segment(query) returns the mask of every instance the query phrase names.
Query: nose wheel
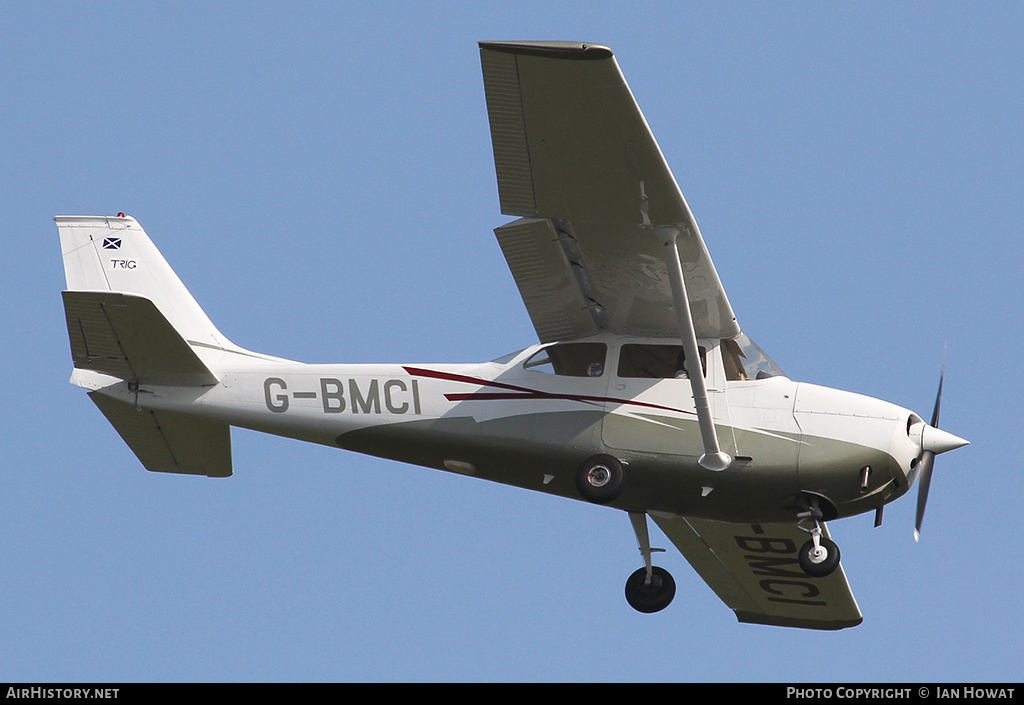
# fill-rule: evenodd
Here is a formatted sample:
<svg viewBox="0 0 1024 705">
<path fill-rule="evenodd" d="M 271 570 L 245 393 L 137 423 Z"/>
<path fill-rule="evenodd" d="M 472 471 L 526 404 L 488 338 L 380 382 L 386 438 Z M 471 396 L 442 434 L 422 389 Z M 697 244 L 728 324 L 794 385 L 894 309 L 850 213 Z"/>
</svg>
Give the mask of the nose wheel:
<svg viewBox="0 0 1024 705">
<path fill-rule="evenodd" d="M 798 559 L 800 566 L 804 573 L 812 577 L 825 577 L 834 572 L 840 563 L 840 552 L 838 547 L 833 541 L 820 535 L 820 530 L 815 529 L 819 531 L 819 536 L 808 541 L 801 547 Z"/>
<path fill-rule="evenodd" d="M 821 521 L 823 517 L 817 497 L 811 496 L 809 510 L 799 515 L 802 521 L 807 520 L 813 521 L 813 528 L 808 530 L 812 537 L 800 549 L 798 557 L 799 564 L 804 573 L 812 577 L 821 578 L 832 574 L 840 566 L 840 552 L 838 546 L 829 538 L 823 535 Z"/>
</svg>

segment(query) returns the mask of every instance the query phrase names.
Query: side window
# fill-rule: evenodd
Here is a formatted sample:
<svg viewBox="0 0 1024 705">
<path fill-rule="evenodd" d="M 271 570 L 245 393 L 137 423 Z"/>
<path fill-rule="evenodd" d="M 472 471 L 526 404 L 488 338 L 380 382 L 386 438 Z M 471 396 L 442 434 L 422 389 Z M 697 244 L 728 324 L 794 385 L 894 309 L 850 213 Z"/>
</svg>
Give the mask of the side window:
<svg viewBox="0 0 1024 705">
<path fill-rule="evenodd" d="M 542 349 L 529 358 L 523 365 L 528 370 L 564 376 L 587 377 L 598 377 L 603 374 L 608 347 L 603 343 L 564 343 L 550 346 Z"/>
<path fill-rule="evenodd" d="M 682 345 L 642 344 L 626 344 L 621 347 L 619 355 L 618 376 L 624 378 L 669 379 L 667 378 L 686 378 L 684 365 L 685 355 Z M 707 375 L 706 348 L 700 346 L 699 351 L 704 375 Z"/>
</svg>

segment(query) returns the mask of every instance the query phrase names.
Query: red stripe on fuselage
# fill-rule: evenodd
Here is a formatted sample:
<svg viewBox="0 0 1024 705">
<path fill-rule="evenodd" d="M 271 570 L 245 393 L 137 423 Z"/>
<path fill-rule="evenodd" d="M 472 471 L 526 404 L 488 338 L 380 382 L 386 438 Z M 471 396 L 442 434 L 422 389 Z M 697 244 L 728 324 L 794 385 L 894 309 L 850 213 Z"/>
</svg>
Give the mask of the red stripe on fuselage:
<svg viewBox="0 0 1024 705">
<path fill-rule="evenodd" d="M 481 401 L 554 399 L 576 401 L 587 404 L 606 403 L 614 403 L 693 415 L 695 412 L 635 400 L 607 397 L 553 393 L 470 376 L 421 368 L 404 366 L 405 371 L 413 376 L 430 378 L 498 388 L 517 393 L 476 392 L 466 393 L 446 393 L 444 397 L 450 401 Z"/>
</svg>

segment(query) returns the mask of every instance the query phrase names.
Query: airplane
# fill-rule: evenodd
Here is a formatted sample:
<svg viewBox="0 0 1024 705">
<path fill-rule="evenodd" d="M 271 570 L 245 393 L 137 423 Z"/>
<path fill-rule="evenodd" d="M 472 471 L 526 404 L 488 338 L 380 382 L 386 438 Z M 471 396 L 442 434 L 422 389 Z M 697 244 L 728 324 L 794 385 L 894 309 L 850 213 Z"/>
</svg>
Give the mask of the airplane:
<svg viewBox="0 0 1024 705">
<path fill-rule="evenodd" d="M 920 532 L 935 456 L 968 443 L 938 426 L 944 364 L 930 422 L 897 405 L 852 393 L 792 380 L 741 330 L 696 222 L 609 48 L 596 44 L 564 42 L 479 42 L 501 213 L 517 218 L 493 230 L 540 341 L 515 353 L 480 364 L 306 364 L 254 352 L 233 344 L 216 328 L 135 219 L 129 216 L 56 216 L 68 288 L 62 293 L 74 369 L 70 381 L 83 389 L 149 471 L 216 477 L 232 475 L 230 427 L 246 428 L 611 507 L 628 513 L 643 563 L 625 582 L 626 602 L 644 614 L 668 607 L 677 589 L 672 575 L 654 563 L 647 518 L 654 522 L 741 622 L 823 630 L 850 628 L 863 621 L 825 522 L 871 511 L 880 525 L 883 507 L 919 483 L 915 538 Z"/>
</svg>

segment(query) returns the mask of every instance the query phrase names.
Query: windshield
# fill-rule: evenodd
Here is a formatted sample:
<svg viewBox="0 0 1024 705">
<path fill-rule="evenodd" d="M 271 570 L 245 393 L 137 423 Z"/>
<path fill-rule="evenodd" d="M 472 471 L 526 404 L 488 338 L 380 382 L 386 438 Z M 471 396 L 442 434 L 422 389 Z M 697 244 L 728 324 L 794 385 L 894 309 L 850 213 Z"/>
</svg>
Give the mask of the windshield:
<svg viewBox="0 0 1024 705">
<path fill-rule="evenodd" d="M 764 379 L 777 376 L 786 377 L 785 373 L 747 336 L 741 333 L 738 337 L 732 340 L 723 340 L 721 345 L 727 380 L 753 380 Z"/>
</svg>

